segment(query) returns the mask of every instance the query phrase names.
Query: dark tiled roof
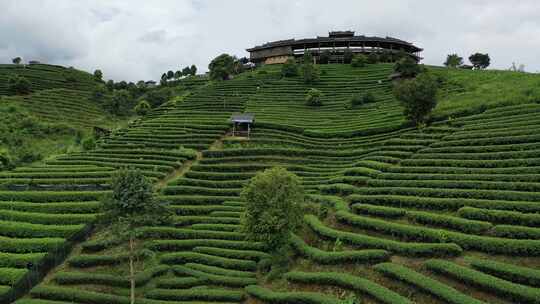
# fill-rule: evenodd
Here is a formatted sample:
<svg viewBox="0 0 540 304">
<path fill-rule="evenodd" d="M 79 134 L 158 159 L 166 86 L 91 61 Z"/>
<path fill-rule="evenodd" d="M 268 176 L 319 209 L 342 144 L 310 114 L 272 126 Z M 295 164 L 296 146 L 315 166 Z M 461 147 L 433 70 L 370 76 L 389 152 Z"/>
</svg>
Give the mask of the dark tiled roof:
<svg viewBox="0 0 540 304">
<path fill-rule="evenodd" d="M 315 38 L 309 38 L 296 40 L 296 39 L 281 40 L 272 42 L 265 43 L 265 44 L 248 49 L 246 50 L 249 52 L 255 51 L 263 49 L 272 48 L 282 46 L 290 46 L 307 44 L 311 43 L 340 41 L 363 42 L 384 42 L 400 44 L 409 46 L 417 48 L 411 43 L 400 39 L 389 37 L 379 37 L 373 36 L 371 37 L 362 35 L 354 36 L 329 35 L 328 37 L 319 36 Z M 333 33 L 346 33 L 344 32 L 330 32 Z M 420 48 L 417 49 L 421 50 Z"/>
</svg>

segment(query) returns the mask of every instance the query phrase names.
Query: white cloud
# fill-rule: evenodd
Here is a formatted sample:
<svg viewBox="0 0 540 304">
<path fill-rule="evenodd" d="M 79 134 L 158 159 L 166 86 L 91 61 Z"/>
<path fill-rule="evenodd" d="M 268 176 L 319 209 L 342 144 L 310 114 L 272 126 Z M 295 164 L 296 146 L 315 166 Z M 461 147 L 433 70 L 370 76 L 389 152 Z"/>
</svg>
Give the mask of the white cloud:
<svg viewBox="0 0 540 304">
<path fill-rule="evenodd" d="M 103 69 L 106 78 L 134 81 L 142 79 L 157 79 L 165 70 L 176 70 L 195 63 L 203 72 L 212 58 L 224 52 L 244 56 L 246 48 L 269 41 L 294 37 L 299 38 L 324 35 L 330 30 L 352 30 L 366 35 L 392 36 L 410 41 L 424 48 L 425 63 L 439 65 L 444 61 L 446 54 L 456 52 L 465 57 L 476 51 L 489 52 L 494 68 L 508 68 L 513 61 L 525 64 L 528 71 L 540 70 L 536 54 L 540 44 L 540 2 L 533 0 L 511 1 L 458 0 L 450 2 L 421 0 L 400 1 L 396 0 L 349 0 L 345 1 L 237 0 L 223 1 L 195 0 L 125 1 L 16 0 L 3 0 L 0 6 L 3 12 L 0 21 L 0 62 L 8 62 L 16 56 L 75 67 L 91 71 L 97 68 Z"/>
</svg>

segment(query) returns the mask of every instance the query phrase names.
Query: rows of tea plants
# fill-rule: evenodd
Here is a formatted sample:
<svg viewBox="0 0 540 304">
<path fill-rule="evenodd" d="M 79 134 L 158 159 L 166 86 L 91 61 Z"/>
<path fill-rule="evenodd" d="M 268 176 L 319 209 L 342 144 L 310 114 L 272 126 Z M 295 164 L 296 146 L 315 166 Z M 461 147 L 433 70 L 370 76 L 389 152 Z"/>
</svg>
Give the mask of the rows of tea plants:
<svg viewBox="0 0 540 304">
<path fill-rule="evenodd" d="M 32 91 L 37 91 L 49 89 L 55 89 L 59 88 L 86 91 L 91 91 L 96 85 L 93 75 L 79 70 L 52 65 L 42 64 L 22 65 L 2 64 L 0 67 L 0 95 L 10 95 L 8 91 L 8 78 L 15 75 L 24 77 L 30 82 Z"/>
<path fill-rule="evenodd" d="M 0 248 L 1 260 L 0 285 L 3 299 L 11 299 L 17 296 L 51 268 L 61 262 L 75 243 L 86 237 L 99 212 L 100 197 L 109 191 L 111 175 L 119 168 L 127 167 L 139 169 L 153 181 L 166 178 L 197 157 L 196 149 L 207 148 L 224 134 L 228 127 L 227 120 L 232 112 L 242 109 L 244 97 L 255 90 L 249 79 L 207 86 L 204 90 L 196 90 L 179 104 L 170 103 L 150 114 L 146 119 L 135 122 L 127 128 L 101 140 L 94 150 L 63 155 L 47 161 L 44 165 L 19 168 L 14 171 L 0 174 L 0 206 L 1 210 Z M 83 246 L 83 254 L 77 254 L 66 263 L 72 269 L 59 274 L 52 281 L 34 288 L 31 293 L 33 298 L 23 299 L 19 301 L 40 303 L 41 299 L 86 303 L 124 303 L 127 299 L 122 295 L 97 294 L 90 289 L 69 289 L 75 284 L 124 286 L 126 282 L 106 273 L 92 272 L 88 268 L 103 265 L 113 265 L 124 257 L 109 255 L 107 251 L 94 255 L 85 253 L 97 251 Z M 149 269 L 137 277 L 143 285 L 155 277 L 174 271 L 201 271 L 168 266 Z M 154 233 L 174 233 L 176 228 L 172 227 L 173 231 L 148 229 L 148 238 L 153 238 Z M 236 299 L 234 294 L 216 292 L 216 297 Z M 220 98 L 227 99 L 228 105 L 215 106 L 215 100 Z M 196 297 L 187 292 L 183 296 L 189 299 Z M 165 297 L 156 294 L 153 298 Z"/>
<path fill-rule="evenodd" d="M 392 65 L 384 64 L 377 64 L 362 68 L 355 68 L 345 65 L 320 65 L 321 73 L 320 81 L 312 84 L 305 84 L 301 77 L 284 78 L 268 81 L 261 85 L 258 93 L 250 98 L 247 107 L 248 111 L 255 114 L 257 122 L 266 123 L 298 130 L 309 135 L 330 137 L 361 135 L 386 132 L 399 129 L 404 122 L 401 111 L 391 93 L 391 84 L 388 77 L 392 72 Z M 311 88 L 316 88 L 322 92 L 322 106 L 314 107 L 306 105 L 305 98 L 307 91 Z M 375 102 L 350 108 L 350 98 L 356 94 L 364 94 L 368 92 L 375 96 Z M 270 74 L 280 72 L 271 68 L 267 68 Z"/>
<path fill-rule="evenodd" d="M 28 110 L 29 112 L 43 121 L 53 123 L 57 123 L 60 119 L 67 124 L 88 127 L 106 124 L 106 113 L 101 107 L 94 102 L 90 100 L 90 92 L 68 89 L 49 89 L 36 92 L 29 95 L 4 97 L 4 101 L 13 103 L 21 106 Z"/>
</svg>

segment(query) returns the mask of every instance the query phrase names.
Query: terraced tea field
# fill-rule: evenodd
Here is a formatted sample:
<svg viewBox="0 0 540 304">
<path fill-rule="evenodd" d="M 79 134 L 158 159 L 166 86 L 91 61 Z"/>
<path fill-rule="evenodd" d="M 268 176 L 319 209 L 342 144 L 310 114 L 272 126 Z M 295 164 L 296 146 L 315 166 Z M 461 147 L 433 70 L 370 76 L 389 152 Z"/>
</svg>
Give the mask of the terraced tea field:
<svg viewBox="0 0 540 304">
<path fill-rule="evenodd" d="M 137 303 L 343 303 L 352 294 L 365 303 L 540 303 L 540 278 L 540 103 L 530 103 L 493 107 L 480 113 L 438 122 L 420 131 L 406 126 L 386 78 L 392 70 L 385 64 L 359 69 L 336 65 L 321 66 L 325 72 L 317 86 L 324 94 L 324 106 L 315 109 L 304 106 L 303 97 L 309 87 L 297 79 L 280 80 L 274 67 L 196 89 L 183 102 L 159 107 L 150 116 L 101 141 L 97 150 L 61 156 L 44 164 L 1 174 L 0 231 L 0 292 L 8 303 L 14 296 L 23 296 L 14 303 L 24 304 L 107 303 L 129 303 L 125 245 L 106 241 L 98 231 L 83 240 L 99 212 L 99 197 L 108 191 L 111 172 L 126 165 L 140 169 L 159 186 L 159 200 L 168 201 L 175 215 L 172 225 L 145 227 L 140 246 L 154 251 L 154 258 L 137 263 L 146 268 L 136 276 Z M 245 203 L 239 197 L 242 188 L 256 172 L 279 165 L 298 175 L 308 193 L 303 228 L 291 239 L 294 257 L 289 271 L 277 280 L 267 282 L 259 269 L 270 256 L 262 243 L 247 241 L 239 228 Z M 250 139 L 226 136 L 231 112 L 254 112 L 256 121 Z M 345 108 L 349 96 L 366 88 L 379 97 L 376 103 L 352 109 Z M 33 277 L 47 275 L 39 285 Z M 34 287 L 26 294 L 28 281 Z"/>
</svg>

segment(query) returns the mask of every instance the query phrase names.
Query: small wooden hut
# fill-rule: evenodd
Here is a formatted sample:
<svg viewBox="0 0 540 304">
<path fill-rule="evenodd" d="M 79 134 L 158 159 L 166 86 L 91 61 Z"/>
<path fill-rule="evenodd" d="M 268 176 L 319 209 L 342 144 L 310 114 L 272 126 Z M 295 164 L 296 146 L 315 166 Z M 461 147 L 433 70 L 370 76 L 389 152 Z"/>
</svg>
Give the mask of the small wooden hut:
<svg viewBox="0 0 540 304">
<path fill-rule="evenodd" d="M 233 114 L 230 119 L 233 125 L 232 137 L 233 136 L 241 136 L 243 135 L 249 137 L 250 135 L 251 127 L 255 120 L 253 114 L 246 113 L 243 113 L 239 114 Z"/>
</svg>

